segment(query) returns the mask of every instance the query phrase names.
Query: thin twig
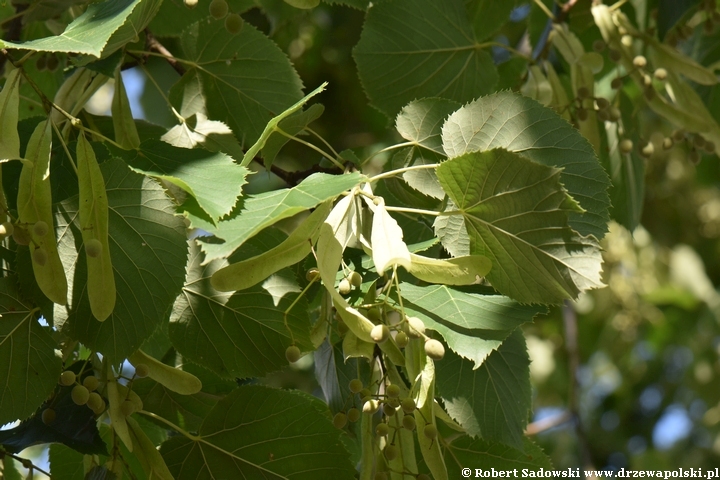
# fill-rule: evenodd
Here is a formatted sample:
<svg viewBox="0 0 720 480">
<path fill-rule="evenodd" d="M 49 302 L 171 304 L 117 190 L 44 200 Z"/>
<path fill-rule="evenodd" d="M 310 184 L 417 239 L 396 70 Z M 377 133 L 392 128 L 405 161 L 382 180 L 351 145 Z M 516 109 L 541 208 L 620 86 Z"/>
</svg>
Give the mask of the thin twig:
<svg viewBox="0 0 720 480">
<path fill-rule="evenodd" d="M 570 380 L 568 390 L 568 408 L 574 422 L 575 431 L 578 438 L 579 448 L 583 463 L 583 467 L 587 469 L 593 469 L 594 464 L 585 432 L 582 426 L 579 411 L 579 389 L 578 374 L 580 362 L 578 344 L 578 337 L 577 316 L 575 310 L 569 302 L 565 301 L 562 308 L 564 329 L 565 331 L 565 344 L 568 357 L 568 363 Z"/>
<path fill-rule="evenodd" d="M 146 47 L 150 50 L 154 50 L 163 55 L 163 56 L 169 64 L 176 72 L 182 76 L 186 73 L 185 69 L 177 60 L 169 50 L 157 40 L 149 29 L 145 29 L 146 37 Z"/>
</svg>

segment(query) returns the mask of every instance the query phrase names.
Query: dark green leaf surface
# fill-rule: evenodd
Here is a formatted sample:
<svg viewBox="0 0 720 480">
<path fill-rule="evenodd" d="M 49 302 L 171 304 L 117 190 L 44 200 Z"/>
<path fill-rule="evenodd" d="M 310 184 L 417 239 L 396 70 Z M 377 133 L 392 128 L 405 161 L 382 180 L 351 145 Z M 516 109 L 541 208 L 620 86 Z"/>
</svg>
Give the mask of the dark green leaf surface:
<svg viewBox="0 0 720 480">
<path fill-rule="evenodd" d="M 589 142 L 575 129 L 553 111 L 526 97 L 508 92 L 500 92 L 477 100 L 464 106 L 450 116 L 442 129 L 443 147 L 448 157 L 456 157 L 468 152 L 488 150 L 499 147 L 518 153 L 539 163 L 564 169 L 559 177 L 562 184 L 585 211 L 570 213 L 570 226 L 582 235 L 592 234 L 600 240 L 607 230 L 610 203 L 607 191 L 610 184 L 607 175 L 599 163 Z"/>
<path fill-rule="evenodd" d="M 522 476 L 522 468 L 536 473 L 540 468 L 547 470 L 552 470 L 553 466 L 549 458 L 537 445 L 527 438 L 523 438 L 522 448 L 516 449 L 503 444 L 486 441 L 482 439 L 474 439 L 468 436 L 462 436 L 453 440 L 449 443 L 445 452 L 445 461 L 451 478 L 461 478 L 462 469 L 468 465 L 485 470 L 507 470 L 518 469 L 518 476 Z"/>
<path fill-rule="evenodd" d="M 208 225 L 208 231 L 220 239 L 224 239 L 226 243 L 202 243 L 202 248 L 206 255 L 206 262 L 216 259 L 227 257 L 248 239 L 267 227 L 283 219 L 312 208 L 335 197 L 359 184 L 365 177 L 356 172 L 345 175 L 330 175 L 321 173 L 313 174 L 294 188 L 277 190 L 249 197 L 244 203 L 243 209 L 238 216 L 228 220 L 219 222 L 216 228 Z"/>
<path fill-rule="evenodd" d="M 20 298 L 15 276 L 0 278 L 0 366 L 0 413 L 0 425 L 20 419 L 24 419 L 31 415 L 50 394 L 56 385 L 62 366 L 61 360 L 55 353 L 55 345 L 48 328 L 41 327 L 36 318 L 37 313 Z"/>
<path fill-rule="evenodd" d="M 249 171 L 235 163 L 232 158 L 223 153 L 213 152 L 198 148 L 194 149 L 179 148 L 159 140 L 147 140 L 141 144 L 139 150 L 133 150 L 123 157 L 132 169 L 142 174 L 165 180 L 179 187 L 196 199 L 200 207 L 215 221 L 230 213 L 242 191 L 242 186 L 246 183 L 245 178 Z"/>
<path fill-rule="evenodd" d="M 368 12 L 361 37 L 353 53 L 364 88 L 373 105 L 388 116 L 393 118 L 409 101 L 425 97 L 440 97 L 464 103 L 484 94 L 490 93 L 497 82 L 497 71 L 490 55 L 478 46 L 463 0 L 447 0 L 440 3 L 433 0 L 398 0 L 373 6 Z"/>
<path fill-rule="evenodd" d="M 401 289 L 406 315 L 419 317 L 427 327 L 440 333 L 450 348 L 462 357 L 474 362 L 474 368 L 479 367 L 488 355 L 500 346 L 515 328 L 524 323 L 531 322 L 536 315 L 545 311 L 544 307 L 521 305 L 505 296 L 470 294 L 441 285 L 436 285 L 421 287 L 403 283 Z"/>
<path fill-rule="evenodd" d="M 133 389 L 141 398 L 143 402 L 143 409 L 154 413 L 178 425 L 183 425 L 187 430 L 196 431 L 199 427 L 204 417 L 215 405 L 220 397 L 201 392 L 191 395 L 181 395 L 148 378 L 144 379 L 136 379 L 133 384 Z M 206 385 L 203 381 L 203 390 Z"/>
<path fill-rule="evenodd" d="M 174 206 L 157 182 L 133 172 L 121 160 L 113 159 L 101 164 L 109 205 L 109 240 L 117 292 L 117 301 L 114 312 L 105 322 L 99 322 L 92 317 L 87 297 L 87 267 L 78 218 L 77 196 L 61 202 L 56 209 L 56 221 L 59 232 L 59 251 L 68 278 L 70 297 L 67 308 L 55 309 L 55 325 L 77 338 L 85 345 L 108 356 L 114 361 L 120 361 L 136 350 L 168 316 L 185 277 L 187 250 L 185 227 L 182 219 L 175 214 Z"/>
<path fill-rule="evenodd" d="M 498 0 L 466 0 L 465 2 L 472 25 L 477 39 L 482 40 L 488 39 L 504 25 L 515 7 L 516 1 L 510 0 L 496 1 Z"/>
<path fill-rule="evenodd" d="M 195 66 L 189 69 L 185 75 L 198 75 L 207 107 L 208 117 L 213 120 L 219 120 L 230 126 L 242 145 L 251 145 L 259 138 L 269 120 L 285 110 L 302 98 L 302 84 L 290 61 L 274 42 L 246 22 L 235 36 L 228 32 L 221 21 L 212 20 L 208 21 L 203 20 L 188 27 L 182 35 L 182 46 L 187 60 L 194 62 Z"/>
<path fill-rule="evenodd" d="M 180 37 L 185 28 L 198 21 L 207 19 L 210 15 L 208 7 L 210 2 L 206 2 L 200 1 L 195 7 L 191 9 L 186 6 L 184 0 L 164 0 L 157 14 L 149 26 L 154 35 L 160 37 Z M 256 2 L 252 0 L 227 0 L 229 12 L 240 14 L 256 6 Z"/>
<path fill-rule="evenodd" d="M 305 299 L 301 299 L 285 318 L 284 313 L 299 293 L 299 287 L 288 279 L 280 277 L 279 280 L 285 280 L 286 292 L 273 291 L 266 282 L 240 292 L 222 293 L 213 289 L 209 281 L 213 273 L 228 264 L 223 260 L 214 260 L 203 267 L 204 256 L 195 242 L 191 241 L 191 255 L 188 263 L 186 283 L 174 306 L 169 327 L 170 339 L 179 352 L 188 359 L 204 366 L 225 378 L 241 378 L 262 376 L 286 365 L 285 349 L 294 342 L 303 351 L 311 350 L 309 334 L 310 326 Z M 292 333 L 285 326 L 285 319 Z"/>
<path fill-rule="evenodd" d="M 340 440 L 341 431 L 333 427 L 326 405 L 319 400 L 302 393 L 278 390 L 262 386 L 244 386 L 231 393 L 216 405 L 205 419 L 199 431 L 199 439 L 194 441 L 181 436 L 174 437 L 162 444 L 161 453 L 176 480 L 199 480 L 225 478 L 315 480 L 322 478 L 337 480 L 355 479 L 355 470 L 349 459 L 348 453 Z"/>
<path fill-rule="evenodd" d="M 49 459 L 53 480 L 85 480 L 83 464 L 83 454 L 80 453 L 62 444 L 51 444 L 49 447 Z"/>
<path fill-rule="evenodd" d="M 560 170 L 540 164 L 503 149 L 470 153 L 449 160 L 437 168 L 438 179 L 464 218 L 470 241 L 470 253 L 489 257 L 493 267 L 486 277 L 498 291 L 524 303 L 558 303 L 569 297 L 575 298 L 581 291 L 602 285 L 600 274 L 602 259 L 597 242 L 591 237 L 581 237 L 568 226 L 568 214 L 580 210 L 576 203 L 560 185 Z"/>
<path fill-rule="evenodd" d="M 471 436 L 477 436 L 487 441 L 502 443 L 523 450 L 524 429 L 526 425 L 531 405 L 531 390 L 529 374 L 529 360 L 522 331 L 517 329 L 505 340 L 498 350 L 494 351 L 479 368 L 474 369 L 472 362 L 465 360 L 451 352 L 446 352 L 445 357 L 436 364 L 437 377 L 436 382 L 437 393 L 444 399 L 446 409 L 453 419 L 462 425 Z"/>
</svg>

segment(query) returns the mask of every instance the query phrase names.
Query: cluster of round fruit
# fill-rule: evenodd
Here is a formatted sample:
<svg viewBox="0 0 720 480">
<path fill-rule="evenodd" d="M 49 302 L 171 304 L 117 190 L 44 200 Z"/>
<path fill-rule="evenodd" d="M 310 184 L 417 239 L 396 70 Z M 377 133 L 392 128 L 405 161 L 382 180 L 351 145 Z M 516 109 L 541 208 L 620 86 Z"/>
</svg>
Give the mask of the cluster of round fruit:
<svg viewBox="0 0 720 480">
<path fill-rule="evenodd" d="M 597 114 L 599 120 L 604 121 L 617 122 L 621 117 L 621 113 L 619 108 L 611 104 L 606 98 L 598 97 L 592 97 L 589 88 L 583 86 L 577 89 L 577 99 L 580 101 L 590 98 L 594 99 L 594 108 Z M 587 109 L 581 106 L 576 109 L 576 115 L 578 120 L 583 121 L 587 120 L 589 113 Z"/>
<path fill-rule="evenodd" d="M 428 357 L 434 360 L 441 360 L 445 354 L 445 349 L 441 342 L 427 336 L 425 332 L 425 326 L 422 320 L 417 317 L 405 317 L 404 321 L 392 327 L 397 330 L 395 337 L 395 341 L 399 348 L 405 348 L 411 339 L 424 339 L 424 351 Z M 382 343 L 388 340 L 391 335 L 390 327 L 383 323 L 379 323 L 373 327 L 370 333 L 370 337 L 377 343 Z M 368 319 L 375 321 L 375 315 L 369 314 L 373 309 L 378 307 L 372 307 L 368 312 Z M 381 314 L 376 315 L 381 318 Z"/>
<path fill-rule="evenodd" d="M 680 22 L 669 32 L 665 35 L 665 42 L 672 46 L 676 46 L 681 41 L 688 40 L 693 34 L 697 15 L 686 16 L 688 22 Z M 705 10 L 705 20 L 703 23 L 704 32 L 709 35 L 713 33 L 717 25 L 720 25 L 720 12 L 717 11 L 715 0 L 705 0 L 697 4 L 698 14 L 701 10 Z"/>
<path fill-rule="evenodd" d="M 349 388 L 352 393 L 360 396 L 363 402 L 362 412 L 371 415 L 382 410 L 382 419 L 375 429 L 376 436 L 387 438 L 383 450 L 383 454 L 388 461 L 392 461 L 399 456 L 400 450 L 394 443 L 394 435 L 390 435 L 392 429 L 402 428 L 409 431 L 414 431 L 417 427 L 414 413 L 416 409 L 416 404 L 414 400 L 408 397 L 401 399 L 401 388 L 395 384 L 385 386 L 385 395 L 381 397 L 374 397 L 369 389 L 364 386 L 361 380 L 356 378 L 349 382 Z M 360 417 L 360 411 L 353 407 L 346 412 L 338 412 L 332 421 L 337 428 L 344 428 L 347 421 L 356 422 Z M 423 427 L 423 435 L 432 440 L 436 438 L 438 434 L 436 426 L 432 424 L 428 424 Z M 391 426 L 389 420 L 397 415 L 402 415 L 402 420 L 398 422 L 402 427 Z M 429 478 L 421 473 L 416 479 Z"/>
<path fill-rule="evenodd" d="M 243 24 L 243 20 L 239 14 L 235 13 L 229 13 L 229 6 L 226 0 L 212 0 L 209 6 L 210 15 L 217 20 L 225 18 L 225 27 L 228 32 L 232 34 L 237 34 L 242 28 Z M 197 4 L 197 0 L 185 0 L 185 5 L 190 8 L 194 8 Z"/>
<path fill-rule="evenodd" d="M 688 159 L 696 165 L 701 159 L 701 151 L 710 154 L 715 153 L 716 147 L 714 143 L 707 140 L 699 134 L 689 134 L 683 130 L 679 129 L 674 131 L 671 136 L 665 137 L 662 141 L 662 146 L 664 150 L 670 150 L 676 143 L 684 142 L 689 146 Z M 634 145 L 631 139 L 624 139 L 620 142 L 618 147 L 621 153 L 626 154 L 630 153 L 633 149 Z M 640 149 L 640 154 L 645 157 L 651 157 L 655 151 L 654 142 L 646 142 Z"/>
<path fill-rule="evenodd" d="M 100 381 L 95 375 L 85 375 L 81 383 L 76 373 L 71 370 L 67 370 L 62 372 L 59 378 L 59 384 L 66 387 L 73 387 L 70 394 L 73 402 L 77 405 L 85 405 L 92 410 L 95 415 L 100 415 L 106 410 L 107 406 L 105 400 L 97 391 L 100 386 Z M 120 411 L 126 416 L 143 409 L 142 400 L 136 395 L 128 395 L 128 397 L 124 402 L 120 404 Z M 41 415 L 42 421 L 48 425 L 52 424 L 56 418 L 56 411 L 51 407 L 44 409 Z M 139 364 L 135 368 L 135 376 L 139 378 L 143 378 L 147 376 L 149 372 L 147 365 Z"/>
</svg>

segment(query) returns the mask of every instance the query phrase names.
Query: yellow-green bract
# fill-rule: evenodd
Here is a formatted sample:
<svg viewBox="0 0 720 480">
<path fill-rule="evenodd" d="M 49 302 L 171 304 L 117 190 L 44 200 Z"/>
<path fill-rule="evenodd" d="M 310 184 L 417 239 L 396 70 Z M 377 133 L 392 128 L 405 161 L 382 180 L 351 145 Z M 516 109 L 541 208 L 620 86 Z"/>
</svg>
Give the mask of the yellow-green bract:
<svg viewBox="0 0 720 480">
<path fill-rule="evenodd" d="M 20 224 L 32 225 L 39 221 L 43 221 L 49 226 L 54 225 L 52 210 L 51 188 L 49 173 L 49 165 L 51 153 L 52 133 L 50 118 L 37 126 L 29 140 L 20 177 L 17 202 Z M 67 282 L 62 263 L 59 256 L 53 227 L 48 234 L 41 237 L 33 233 L 29 247 L 32 255 L 37 248 L 43 248 L 47 254 L 47 259 L 42 265 L 36 261 L 32 262 L 34 274 L 39 287 L 46 296 L 55 303 L 62 305 L 67 304 Z"/>
<path fill-rule="evenodd" d="M 191 395 L 199 392 L 202 388 L 202 384 L 200 380 L 192 374 L 165 364 L 146 354 L 139 349 L 127 359 L 134 365 L 143 364 L 147 365 L 149 371 L 148 376 L 170 390 L 183 395 Z"/>
<path fill-rule="evenodd" d="M 96 319 L 103 321 L 109 317 L 115 307 L 116 297 L 116 289 L 109 247 L 108 234 L 108 201 L 103 177 L 99 167 L 92 147 L 81 132 L 77 146 L 77 162 L 79 186 L 79 215 L 84 245 L 95 240 L 100 242 L 102 246 L 99 256 L 86 255 L 88 277 L 87 288 L 91 310 Z"/>
</svg>

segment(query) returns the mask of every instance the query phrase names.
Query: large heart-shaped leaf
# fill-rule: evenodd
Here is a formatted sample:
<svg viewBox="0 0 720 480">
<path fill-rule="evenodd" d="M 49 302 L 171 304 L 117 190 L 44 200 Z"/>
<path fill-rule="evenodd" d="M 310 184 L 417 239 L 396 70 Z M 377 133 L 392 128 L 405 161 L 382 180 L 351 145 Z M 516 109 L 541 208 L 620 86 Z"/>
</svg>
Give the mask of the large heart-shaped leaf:
<svg viewBox="0 0 720 480">
<path fill-rule="evenodd" d="M 343 480 L 355 479 L 355 470 L 340 439 L 341 431 L 333 427 L 326 406 L 322 401 L 303 393 L 273 389 L 263 386 L 244 386 L 229 394 L 212 409 L 205 419 L 196 437 L 192 439 L 177 435 L 162 444 L 161 453 L 170 470 L 177 480 L 199 480 L 225 478 L 313 480 L 320 478 Z"/>
<path fill-rule="evenodd" d="M 469 153 L 443 163 L 437 170 L 439 180 L 463 217 L 470 240 L 470 253 L 489 257 L 493 266 L 487 277 L 497 290 L 519 301 L 527 303 L 557 303 L 568 297 L 576 297 L 581 291 L 602 285 L 600 275 L 602 259 L 597 241 L 590 237 L 582 237 L 570 228 L 567 214 L 581 210 L 560 184 L 561 170 L 540 164 L 503 149 Z"/>
</svg>

